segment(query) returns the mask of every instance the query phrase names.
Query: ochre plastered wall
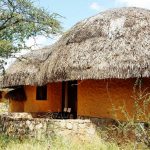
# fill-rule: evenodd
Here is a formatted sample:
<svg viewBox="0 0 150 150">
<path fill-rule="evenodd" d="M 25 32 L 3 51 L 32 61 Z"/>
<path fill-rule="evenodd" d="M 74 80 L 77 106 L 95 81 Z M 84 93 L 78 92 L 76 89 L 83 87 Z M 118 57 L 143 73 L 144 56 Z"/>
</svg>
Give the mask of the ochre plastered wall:
<svg viewBox="0 0 150 150">
<path fill-rule="evenodd" d="M 23 102 L 12 101 L 11 99 L 10 103 L 10 107 L 12 112 L 56 112 L 60 110 L 61 110 L 61 106 L 62 88 L 60 81 L 59 83 L 49 83 L 47 86 L 47 100 L 36 100 L 36 86 L 24 86 L 26 95 L 27 96 L 27 100 Z"/>
<path fill-rule="evenodd" d="M 19 101 L 17 101 L 9 100 L 9 111 L 12 112 L 20 112 L 24 111 L 24 103 Z M 5 96 L 7 93 L 8 92 L 4 91 L 2 93 L 2 98 L 0 102 L 5 102 L 6 98 L 5 100 Z"/>
<path fill-rule="evenodd" d="M 9 111 L 12 112 L 24 112 L 24 103 L 25 102 L 19 101 L 10 100 L 9 103 Z"/>
<path fill-rule="evenodd" d="M 83 116 L 99 117 L 106 118 L 116 118 L 120 120 L 126 120 L 129 118 L 128 117 L 124 115 L 130 115 L 130 119 L 132 118 L 135 111 L 135 107 L 134 103 L 135 101 L 133 97 L 134 96 L 134 92 L 133 88 L 135 84 L 135 79 L 129 79 L 125 80 L 119 79 L 113 79 L 109 80 L 87 80 L 80 82 L 79 80 L 78 85 L 78 115 Z M 150 92 L 150 79 L 144 79 L 142 89 L 148 89 L 145 91 Z M 122 108 L 126 111 L 129 113 L 124 113 L 121 111 L 121 107 Z"/>
</svg>

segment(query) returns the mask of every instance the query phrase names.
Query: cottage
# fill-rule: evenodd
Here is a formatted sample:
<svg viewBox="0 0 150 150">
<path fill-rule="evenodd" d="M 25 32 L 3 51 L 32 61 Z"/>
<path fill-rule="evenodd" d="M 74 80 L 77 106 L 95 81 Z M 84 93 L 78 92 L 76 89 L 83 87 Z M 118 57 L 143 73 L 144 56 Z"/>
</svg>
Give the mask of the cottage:
<svg viewBox="0 0 150 150">
<path fill-rule="evenodd" d="M 17 60 L 6 72 L 5 76 L 1 79 L 1 87 L 13 87 L 15 90 L 8 92 L 6 97 L 10 99 L 10 110 L 13 112 L 52 112 L 63 111 L 64 108 L 70 108 L 75 118 L 78 116 L 105 118 L 116 118 L 120 120 L 135 119 L 145 120 L 148 116 L 149 112 L 150 88 L 150 10 L 138 8 L 121 8 L 117 9 L 109 10 L 84 20 L 78 23 L 62 36 L 60 40 L 51 46 L 40 50 L 34 51 L 24 56 L 21 61 Z"/>
</svg>

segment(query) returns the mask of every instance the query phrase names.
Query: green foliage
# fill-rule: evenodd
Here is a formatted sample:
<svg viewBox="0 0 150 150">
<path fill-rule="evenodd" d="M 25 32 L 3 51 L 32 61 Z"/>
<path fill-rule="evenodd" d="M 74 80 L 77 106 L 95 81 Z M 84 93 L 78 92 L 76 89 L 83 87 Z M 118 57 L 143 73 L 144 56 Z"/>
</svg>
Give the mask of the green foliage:
<svg viewBox="0 0 150 150">
<path fill-rule="evenodd" d="M 0 0 L 0 57 L 8 57 L 13 53 L 23 49 L 29 49 L 26 44 L 25 41 L 31 37 L 36 37 L 34 36 L 42 35 L 48 37 L 52 35 L 56 35 L 60 33 L 62 28 L 61 27 L 60 22 L 57 20 L 61 17 L 59 14 L 53 13 L 51 14 L 44 9 L 35 7 L 32 1 L 28 0 Z"/>
<path fill-rule="evenodd" d="M 91 139 L 91 141 L 82 141 L 78 139 L 78 140 L 74 138 L 72 139 L 62 137 L 48 138 L 34 139 L 36 138 L 24 139 L 20 140 L 16 138 L 12 137 L 9 137 L 5 135 L 0 135 L 0 142 L 1 140 L 0 146 L 0 150 L 17 150 L 15 149 L 22 150 L 28 150 L 26 149 L 35 150 L 60 150 L 58 149 L 65 150 L 119 150 L 119 148 L 116 144 L 112 143 L 104 142 L 102 140 L 98 139 Z"/>
</svg>

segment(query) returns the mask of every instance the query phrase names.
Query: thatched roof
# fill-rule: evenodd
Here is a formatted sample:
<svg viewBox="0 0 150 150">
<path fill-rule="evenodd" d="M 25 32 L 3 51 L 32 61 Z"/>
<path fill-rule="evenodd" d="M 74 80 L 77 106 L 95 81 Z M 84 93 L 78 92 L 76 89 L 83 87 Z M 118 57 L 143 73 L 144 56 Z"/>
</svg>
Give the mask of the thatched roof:
<svg viewBox="0 0 150 150">
<path fill-rule="evenodd" d="M 5 76 L 1 76 L 0 81 L 0 86 L 3 87 L 9 87 L 21 85 L 30 85 L 28 84 L 34 85 L 38 85 L 38 78 L 39 78 L 38 74 L 40 74 L 40 66 L 42 66 L 43 62 L 48 59 L 51 54 L 50 47 L 46 47 L 41 49 L 35 50 L 34 50 L 20 57 L 7 69 L 5 74 L 3 75 Z M 47 83 L 46 81 L 45 85 Z M 0 91 L 2 90 L 1 88 Z"/>
<path fill-rule="evenodd" d="M 66 33 L 62 37 L 59 41 L 45 51 L 44 55 L 49 57 L 44 57 L 37 54 L 36 59 L 31 57 L 32 61 L 35 61 L 35 63 L 30 63 L 26 65 L 23 63 L 16 63 L 7 71 L 6 75 L 3 80 L 2 86 L 6 86 L 26 84 L 42 85 L 48 82 L 67 80 L 90 79 L 122 78 L 146 77 L 150 77 L 150 10 L 139 8 L 121 8 L 117 9 L 109 10 L 84 20 L 78 23 Z"/>
</svg>

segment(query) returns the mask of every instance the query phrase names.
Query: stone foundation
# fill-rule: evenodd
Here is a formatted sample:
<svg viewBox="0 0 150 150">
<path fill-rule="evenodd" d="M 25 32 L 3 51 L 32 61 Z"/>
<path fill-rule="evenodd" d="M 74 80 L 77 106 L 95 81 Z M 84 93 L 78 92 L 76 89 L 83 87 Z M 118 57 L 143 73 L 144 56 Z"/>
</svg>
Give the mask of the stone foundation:
<svg viewBox="0 0 150 150">
<path fill-rule="evenodd" d="M 97 135 L 100 135 L 101 139 L 108 141 L 114 139 L 118 141 L 118 144 L 123 142 L 124 143 L 131 141 L 134 142 L 143 142 L 149 145 L 150 141 L 149 137 L 150 133 L 150 128 L 149 124 L 143 123 L 139 123 L 129 124 L 126 122 L 122 122 L 124 123 L 120 126 L 116 124 L 118 123 L 111 119 L 106 119 L 94 118 L 82 116 L 78 116 L 78 119 L 51 119 L 51 114 L 49 114 L 49 113 L 45 115 L 43 114 L 39 116 L 39 114 L 21 113 L 8 113 L 10 114 L 6 114 L 0 115 L 0 134 L 3 133 L 8 135 L 9 136 L 15 136 L 21 139 L 25 137 L 35 137 L 39 139 L 40 139 L 46 136 L 46 137 L 63 136 L 71 138 L 76 138 L 80 140 L 92 140 L 90 139 L 100 137 Z M 116 127 L 111 125 L 113 125 L 117 125 L 117 128 L 113 128 Z M 110 127 L 109 130 L 105 130 L 109 128 L 106 127 Z M 125 123 L 127 123 L 127 127 L 126 125 Z"/>
<path fill-rule="evenodd" d="M 81 137 L 85 138 L 86 137 L 84 136 L 89 137 L 97 135 L 96 132 L 96 125 L 89 119 L 59 119 L 39 118 L 33 118 L 31 114 L 27 113 L 12 113 L 10 114 L 4 114 L 0 116 L 0 132 L 2 132 L 10 136 L 20 136 L 39 137 L 47 135 L 48 136 L 54 135 L 69 136 L 73 136 L 78 135 L 76 136 Z"/>
</svg>

